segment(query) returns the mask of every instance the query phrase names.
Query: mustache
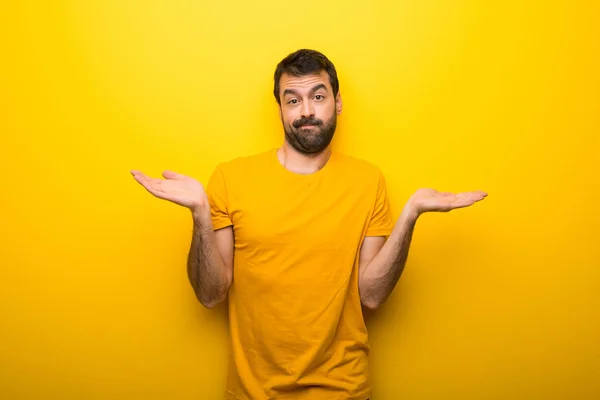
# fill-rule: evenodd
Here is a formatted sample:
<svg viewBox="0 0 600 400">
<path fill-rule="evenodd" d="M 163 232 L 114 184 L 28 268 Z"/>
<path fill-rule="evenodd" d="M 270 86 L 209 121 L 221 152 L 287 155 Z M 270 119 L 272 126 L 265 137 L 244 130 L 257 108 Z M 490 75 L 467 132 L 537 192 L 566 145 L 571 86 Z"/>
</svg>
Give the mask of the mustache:
<svg viewBox="0 0 600 400">
<path fill-rule="evenodd" d="M 302 126 L 309 125 L 321 125 L 323 124 L 322 120 L 312 117 L 308 118 L 304 117 L 301 117 L 293 122 L 293 124 L 292 124 L 294 128 L 298 128 Z"/>
</svg>

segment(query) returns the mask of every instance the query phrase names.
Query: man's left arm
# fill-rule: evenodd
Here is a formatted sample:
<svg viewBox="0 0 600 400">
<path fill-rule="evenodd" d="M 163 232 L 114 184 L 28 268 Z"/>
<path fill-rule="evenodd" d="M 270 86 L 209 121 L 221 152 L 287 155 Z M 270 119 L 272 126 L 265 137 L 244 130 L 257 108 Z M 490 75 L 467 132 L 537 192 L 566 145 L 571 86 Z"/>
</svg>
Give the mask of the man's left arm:
<svg viewBox="0 0 600 400">
<path fill-rule="evenodd" d="M 413 233 L 418 217 L 425 212 L 446 212 L 458 208 L 467 207 L 484 198 L 488 195 L 481 191 L 458 193 L 439 192 L 432 189 L 419 189 L 408 201 L 395 225 L 391 234 L 387 240 L 381 236 L 369 236 L 365 238 L 361 247 L 359 265 L 359 288 L 362 305 L 370 309 L 375 309 L 385 302 L 394 288 L 403 271 L 408 255 Z"/>
</svg>

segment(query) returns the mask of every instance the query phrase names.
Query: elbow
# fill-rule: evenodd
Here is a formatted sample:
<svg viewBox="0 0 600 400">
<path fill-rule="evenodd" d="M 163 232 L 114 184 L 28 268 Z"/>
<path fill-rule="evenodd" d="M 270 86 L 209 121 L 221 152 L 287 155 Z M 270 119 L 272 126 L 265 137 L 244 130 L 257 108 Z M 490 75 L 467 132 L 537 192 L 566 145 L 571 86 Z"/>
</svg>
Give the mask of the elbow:
<svg viewBox="0 0 600 400">
<path fill-rule="evenodd" d="M 216 307 L 220 304 L 224 302 L 227 297 L 227 293 L 226 293 L 222 295 L 207 297 L 209 296 L 203 296 L 196 292 L 196 296 L 199 301 L 204 307 L 208 309 L 212 309 Z"/>
<path fill-rule="evenodd" d="M 191 284 L 195 295 L 197 299 L 204 307 L 208 309 L 212 309 L 216 307 L 227 299 L 229 290 L 233 280 L 228 277 L 223 283 L 210 287 Z"/>
<path fill-rule="evenodd" d="M 212 309 L 214 308 L 222 302 L 220 301 L 206 301 L 200 300 L 200 302 L 204 307 L 208 309 Z"/>
<path fill-rule="evenodd" d="M 383 303 L 382 301 L 379 301 L 375 299 L 369 298 L 370 299 L 363 298 L 365 299 L 361 299 L 361 304 L 362 302 L 363 307 L 370 311 L 374 311 L 378 309 Z"/>
<path fill-rule="evenodd" d="M 364 308 L 370 311 L 374 311 L 378 309 L 385 301 L 379 292 L 377 288 L 373 288 L 368 285 L 363 281 L 359 281 L 359 290 L 361 303 Z"/>
<path fill-rule="evenodd" d="M 220 304 L 225 302 L 227 298 L 230 285 L 227 285 L 211 293 L 203 293 L 200 289 L 194 291 L 198 300 L 204 307 L 208 309 L 212 309 L 216 307 Z"/>
</svg>

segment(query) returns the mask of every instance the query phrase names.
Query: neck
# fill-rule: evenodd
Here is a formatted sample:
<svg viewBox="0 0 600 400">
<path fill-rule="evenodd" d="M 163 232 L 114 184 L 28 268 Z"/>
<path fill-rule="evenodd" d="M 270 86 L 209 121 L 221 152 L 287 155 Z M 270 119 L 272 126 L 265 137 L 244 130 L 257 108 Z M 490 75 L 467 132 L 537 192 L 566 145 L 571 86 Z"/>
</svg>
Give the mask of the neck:
<svg viewBox="0 0 600 400">
<path fill-rule="evenodd" d="M 285 141 L 282 147 L 277 150 L 277 155 L 280 163 L 289 171 L 300 174 L 312 174 L 322 169 L 328 161 L 332 153 L 331 146 L 329 146 L 321 152 L 309 155 L 301 153 L 296 150 Z"/>
</svg>

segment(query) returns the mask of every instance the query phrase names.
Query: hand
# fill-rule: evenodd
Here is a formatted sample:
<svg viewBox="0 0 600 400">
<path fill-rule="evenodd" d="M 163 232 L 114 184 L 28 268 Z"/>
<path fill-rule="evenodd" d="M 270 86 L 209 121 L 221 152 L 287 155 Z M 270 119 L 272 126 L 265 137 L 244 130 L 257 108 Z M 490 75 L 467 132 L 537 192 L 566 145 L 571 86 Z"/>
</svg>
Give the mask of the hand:
<svg viewBox="0 0 600 400">
<path fill-rule="evenodd" d="M 133 169 L 131 172 L 134 178 L 149 192 L 158 198 L 167 200 L 179 205 L 186 207 L 193 211 L 206 206 L 209 204 L 207 196 L 201 183 L 190 177 L 170 171 L 163 171 L 163 179 L 150 178 L 141 172 Z"/>
<path fill-rule="evenodd" d="M 467 207 L 475 203 L 484 199 L 488 194 L 482 191 L 464 192 L 456 194 L 447 192 L 439 192 L 433 189 L 418 189 L 413 195 L 407 203 L 407 208 L 417 216 L 425 212 L 429 212 L 433 211 L 440 212 L 447 212 L 459 208 Z"/>
</svg>

